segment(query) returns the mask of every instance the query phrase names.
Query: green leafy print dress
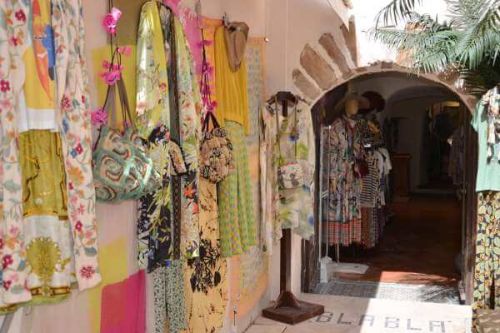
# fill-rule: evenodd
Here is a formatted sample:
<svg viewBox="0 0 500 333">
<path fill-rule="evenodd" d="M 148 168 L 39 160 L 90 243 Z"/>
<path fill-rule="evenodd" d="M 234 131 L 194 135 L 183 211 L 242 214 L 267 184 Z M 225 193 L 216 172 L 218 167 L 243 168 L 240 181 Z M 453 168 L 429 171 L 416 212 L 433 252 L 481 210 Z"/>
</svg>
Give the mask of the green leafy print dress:
<svg viewBox="0 0 500 333">
<path fill-rule="evenodd" d="M 314 186 L 315 152 L 315 145 L 310 108 L 305 103 L 299 102 L 296 106 L 289 106 L 287 117 L 283 116 L 282 106 L 271 102 L 266 107 L 264 119 L 269 132 L 266 139 L 272 141 L 272 168 L 275 176 L 278 172 L 279 163 L 297 162 L 301 166 L 304 178 L 304 185 L 291 189 L 282 189 L 278 186 L 277 177 L 273 177 L 275 195 L 269 194 L 270 199 L 276 200 L 275 227 L 275 238 L 280 238 L 281 234 L 280 230 L 289 228 L 306 240 L 314 234 L 314 208 L 313 204 Z"/>
</svg>

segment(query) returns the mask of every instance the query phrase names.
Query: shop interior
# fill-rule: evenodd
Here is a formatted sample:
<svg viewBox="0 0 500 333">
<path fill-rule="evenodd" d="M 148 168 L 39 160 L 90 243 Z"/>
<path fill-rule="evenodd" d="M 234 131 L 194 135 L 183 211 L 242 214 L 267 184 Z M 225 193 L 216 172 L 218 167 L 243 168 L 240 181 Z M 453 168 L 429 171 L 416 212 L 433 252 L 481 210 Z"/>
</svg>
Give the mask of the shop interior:
<svg viewBox="0 0 500 333">
<path fill-rule="evenodd" d="M 463 236 L 464 131 L 467 110 L 456 96 L 444 87 L 407 74 L 393 73 L 382 73 L 376 75 L 360 77 L 334 89 L 317 102 L 313 110 L 318 147 L 317 173 L 319 182 L 317 209 L 321 217 L 321 282 L 316 288 L 317 293 L 348 296 L 392 298 L 398 300 L 416 300 L 428 302 L 461 304 L 462 240 Z M 345 161 L 354 158 L 354 168 L 350 169 Z M 352 132 L 351 126 L 356 123 L 360 133 Z"/>
</svg>

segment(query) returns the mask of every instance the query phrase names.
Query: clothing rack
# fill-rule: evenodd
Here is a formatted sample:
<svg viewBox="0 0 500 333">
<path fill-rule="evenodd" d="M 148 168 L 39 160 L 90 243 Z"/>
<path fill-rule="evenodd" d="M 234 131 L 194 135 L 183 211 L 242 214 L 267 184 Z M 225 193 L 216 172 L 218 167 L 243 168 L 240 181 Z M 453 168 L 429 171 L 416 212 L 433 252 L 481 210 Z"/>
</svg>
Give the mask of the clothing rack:
<svg viewBox="0 0 500 333">
<path fill-rule="evenodd" d="M 325 239 L 326 249 L 325 255 L 321 258 L 321 244 L 323 240 L 320 235 L 319 249 L 320 251 L 320 278 L 322 283 L 328 282 L 331 274 L 335 272 L 340 273 L 346 273 L 363 274 L 369 269 L 368 265 L 353 263 L 341 263 L 340 252 L 340 243 L 335 244 L 335 263 L 330 259 L 329 254 L 328 225 L 328 215 L 330 198 L 329 179 L 330 170 L 331 166 L 329 153 L 327 153 L 326 162 L 326 166 L 327 180 L 325 185 L 323 180 L 325 171 L 323 163 L 325 159 L 324 152 L 324 146 L 329 144 L 329 135 L 327 140 L 323 134 L 325 128 L 330 130 L 331 126 L 327 126 L 321 125 L 320 130 L 320 167 L 319 171 L 320 185 L 320 195 L 319 214 L 321 235 L 325 234 L 327 235 Z M 327 199 L 326 210 L 323 201 L 326 197 Z M 325 217 L 327 221 L 325 225 L 323 223 L 323 217 Z M 322 230 L 326 227 L 326 232 Z M 341 234 L 342 239 L 342 230 L 340 230 Z"/>
</svg>

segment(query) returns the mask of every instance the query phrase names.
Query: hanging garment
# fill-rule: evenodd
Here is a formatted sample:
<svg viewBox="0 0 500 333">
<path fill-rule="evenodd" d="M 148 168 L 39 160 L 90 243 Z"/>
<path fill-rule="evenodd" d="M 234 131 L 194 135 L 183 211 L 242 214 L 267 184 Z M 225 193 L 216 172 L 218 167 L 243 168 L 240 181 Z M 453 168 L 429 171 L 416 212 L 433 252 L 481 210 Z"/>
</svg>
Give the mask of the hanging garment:
<svg viewBox="0 0 500 333">
<path fill-rule="evenodd" d="M 227 260 L 221 257 L 219 242 L 217 193 L 217 186 L 206 179 L 200 178 L 199 192 L 200 202 L 200 216 L 199 220 L 200 228 L 200 257 L 188 260 L 185 273 L 190 287 L 186 288 L 186 311 L 188 315 L 188 332 L 216 332 L 223 326 L 228 302 Z M 209 65 L 214 64 L 214 43 L 215 29 L 223 23 L 219 20 L 202 18 L 204 40 L 208 42 L 205 46 L 205 51 Z M 215 97 L 215 85 L 213 71 L 209 77 L 209 81 L 213 100 Z"/>
<path fill-rule="evenodd" d="M 91 153 L 92 149 L 89 94 L 88 90 L 89 84 L 85 58 L 85 33 L 81 0 L 52 0 L 52 24 L 54 31 L 56 54 L 57 100 L 56 104 L 59 108 L 57 118 L 62 140 L 62 144 L 67 180 L 68 202 L 68 214 L 74 242 L 75 270 L 80 291 L 98 285 L 101 279 L 98 267 L 97 248 L 97 232 L 95 210 L 95 193 L 93 181 Z"/>
<path fill-rule="evenodd" d="M 471 124 L 474 129 L 478 134 L 478 168 L 476 180 L 476 191 L 500 191 L 500 177 L 497 176 L 500 174 L 500 161 L 496 155 L 500 152 L 500 143 L 493 143 L 492 140 L 496 137 L 492 133 L 492 120 L 499 119 L 492 116 L 498 108 L 500 103 L 499 94 L 495 93 L 495 88 L 486 94 L 482 100 L 478 102 L 472 119 Z M 497 153 L 493 153 L 494 149 Z"/>
<path fill-rule="evenodd" d="M 34 303 L 53 302 L 68 296 L 73 282 L 74 264 L 71 251 L 72 245 L 71 232 L 67 211 L 67 201 L 66 178 L 60 137 L 59 133 L 51 132 L 47 130 L 31 130 L 20 134 L 19 141 L 21 165 L 23 177 L 23 209 L 28 279 L 27 285 L 31 292 Z"/>
<path fill-rule="evenodd" d="M 219 184 L 218 190 L 219 212 L 219 227 L 222 256 L 227 257 L 240 254 L 256 244 L 255 219 L 253 208 L 253 193 L 250 181 L 247 147 L 245 141 L 245 134 L 249 131 L 248 117 L 247 74 L 246 65 L 244 61 L 236 72 L 231 72 L 224 35 L 224 27 L 220 26 L 215 33 L 215 85 L 217 105 L 216 112 L 219 121 L 227 130 L 234 149 L 233 153 L 236 169 Z"/>
<path fill-rule="evenodd" d="M 168 327 L 168 333 L 177 333 L 181 332 L 187 328 L 185 308 L 184 277 L 184 263 L 180 260 L 174 260 L 167 265 L 160 267 L 151 273 L 152 276 L 154 304 L 154 320 L 152 332 L 157 333 L 161 333 L 165 332 L 165 327 Z"/>
<path fill-rule="evenodd" d="M 282 236 L 282 232 L 281 225 L 278 224 L 277 215 L 277 204 L 279 200 L 279 194 L 277 186 L 277 170 L 276 166 L 273 162 L 274 145 L 276 138 L 276 134 L 275 117 L 273 113 L 269 112 L 267 108 L 262 108 L 260 114 L 261 118 L 259 127 L 260 131 L 259 135 L 260 149 L 259 160 L 260 158 L 260 179 L 261 201 L 261 218 L 264 222 L 264 243 L 267 250 L 271 253 L 273 246 Z"/>
<path fill-rule="evenodd" d="M 271 224 L 267 237 L 272 237 L 272 241 L 267 242 L 271 244 L 280 239 L 282 235 L 281 229 L 289 228 L 305 239 L 309 239 L 314 232 L 314 210 L 313 206 L 315 155 L 315 143 L 311 116 L 308 106 L 301 101 L 295 106 L 289 106 L 287 118 L 283 116 L 282 106 L 273 102 L 266 105 L 262 112 L 262 135 L 265 142 L 261 142 L 261 182 L 266 185 L 263 191 L 262 205 L 265 213 Z M 301 186 L 285 189 L 278 185 L 278 165 L 289 162 L 300 165 L 303 180 Z"/>
<path fill-rule="evenodd" d="M 369 170 L 367 175 L 362 179 L 361 184 L 360 203 L 361 207 L 370 208 L 375 208 L 379 197 L 380 175 L 378 165 L 378 160 L 374 152 L 368 152 L 366 155 L 366 161 L 368 165 Z"/>
<path fill-rule="evenodd" d="M 247 89 L 247 69 L 244 59 L 241 63 L 238 70 L 234 72 L 231 70 L 227 47 L 225 41 L 224 33 L 225 28 L 222 26 L 216 29 L 215 38 L 215 73 L 217 100 L 218 101 L 216 113 L 221 126 L 224 127 L 224 121 L 229 120 L 241 124 L 244 128 L 247 135 L 249 132 L 249 126 L 248 113 L 249 111 Z"/>
<path fill-rule="evenodd" d="M 150 193 L 141 198 L 139 205 L 138 238 L 138 250 L 139 266 L 152 271 L 159 265 L 164 265 L 166 260 L 172 258 L 173 247 L 172 242 L 171 199 L 170 186 L 171 182 L 170 135 L 170 108 L 168 96 L 167 58 L 166 49 L 157 2 L 149 1 L 142 6 L 138 33 L 137 74 L 137 125 L 138 131 L 148 142 L 148 152 L 153 161 L 155 169 L 159 172 L 163 180 L 161 189 L 155 193 Z"/>
<path fill-rule="evenodd" d="M 0 303 L 2 311 L 14 310 L 13 304 L 29 301 L 32 297 L 26 285 L 27 275 L 25 267 L 26 254 L 24 244 L 24 232 L 22 220 L 22 181 L 18 147 L 17 142 L 18 138 L 17 101 L 24 82 L 24 66 L 22 56 L 29 45 L 28 40 L 24 37 L 29 35 L 29 24 L 28 19 L 31 15 L 29 3 L 18 1 L 0 1 L 0 10 L 3 18 L 0 22 L 0 40 L 9 42 L 0 43 L 0 52 L 4 59 L 0 63 L 0 103 L 2 111 L 0 113 L 0 133 L 2 138 L 0 148 L 0 174 L 1 178 L 0 195 L 0 205 L 2 209 L 0 216 L 0 229 L 1 235 L 0 244 L 2 263 L 2 281 Z"/>
<path fill-rule="evenodd" d="M 497 86 L 489 90 L 481 99 L 479 103 L 482 107 L 486 109 L 488 126 L 487 131 L 488 160 L 493 161 L 500 163 L 500 87 L 498 84 Z"/>
<path fill-rule="evenodd" d="M 138 33 L 137 48 L 137 81 L 136 112 L 138 116 L 136 121 L 136 125 L 139 133 L 144 139 L 148 139 L 152 131 L 158 127 L 163 125 L 170 129 L 170 109 L 168 95 L 169 90 L 167 72 L 167 53 L 168 45 L 165 45 L 165 39 L 163 33 L 158 6 L 155 1 L 149 1 L 142 6 Z"/>
<path fill-rule="evenodd" d="M 499 242 L 500 238 L 500 192 L 480 192 L 478 195 L 478 214 L 476 244 L 476 255 L 474 275 L 474 279 L 473 302 L 472 307 L 474 315 L 475 327 L 478 311 L 486 309 L 500 309 L 500 246 Z"/>
<path fill-rule="evenodd" d="M 158 7 L 157 1 L 150 1 L 143 5 L 138 35 L 138 91 L 138 107 L 139 121 L 145 129 L 144 133 L 148 135 L 149 150 L 156 166 L 163 176 L 163 187 L 160 191 L 148 195 L 141 199 L 140 214 L 138 228 L 140 243 L 140 263 L 147 266 L 154 276 L 154 293 L 155 305 L 153 331 L 161 333 L 168 321 L 169 332 L 176 333 L 186 328 L 184 278 L 183 257 L 192 258 L 198 255 L 199 240 L 198 217 L 198 152 L 200 123 L 198 114 L 199 108 L 199 91 L 194 77 L 191 58 L 182 26 L 169 9 L 164 6 Z M 162 97 L 152 104 L 149 96 L 151 89 L 157 91 L 152 94 Z M 142 98 L 150 104 L 142 111 Z M 175 144 L 174 140 L 179 140 L 181 148 Z"/>
<path fill-rule="evenodd" d="M 181 229 L 181 255 L 187 258 L 199 257 L 199 197 L 198 188 L 200 175 L 199 172 L 199 155 L 201 135 L 201 96 L 190 50 L 182 25 L 178 18 L 174 17 L 172 23 L 175 34 L 176 70 L 176 85 L 172 88 L 176 90 L 176 99 L 179 110 L 179 121 L 180 145 L 182 149 L 187 167 L 187 171 L 186 176 L 182 177 L 182 181 L 181 210 L 182 214 Z"/>
<path fill-rule="evenodd" d="M 51 4 L 50 0 L 34 0 L 32 4 L 31 29 L 29 41 L 29 47 L 26 51 L 23 56 L 25 67 L 25 77 L 23 90 L 20 92 L 18 110 L 19 120 L 18 125 L 20 131 L 24 131 L 42 129 L 58 131 L 55 108 L 56 95 L 55 80 L 55 68 L 56 56 L 54 44 L 54 36 L 51 21 Z"/>
<path fill-rule="evenodd" d="M 360 204 L 361 180 L 356 175 L 355 169 L 357 161 L 363 158 L 362 154 L 360 134 L 355 125 L 350 120 L 343 117 L 334 121 L 330 129 L 329 155 L 330 157 L 329 191 L 328 224 L 328 237 L 330 245 L 336 244 L 349 245 L 353 243 L 359 243 L 361 240 L 361 217 Z"/>
<path fill-rule="evenodd" d="M 233 151 L 235 162 L 235 170 L 219 183 L 218 191 L 219 211 L 219 227 L 221 252 L 222 256 L 227 257 L 241 254 L 246 251 L 252 246 L 256 244 L 255 223 L 252 188 L 250 181 L 250 176 L 248 164 L 248 155 L 243 126 L 232 121 L 226 121 L 225 126 L 233 146 Z"/>
</svg>

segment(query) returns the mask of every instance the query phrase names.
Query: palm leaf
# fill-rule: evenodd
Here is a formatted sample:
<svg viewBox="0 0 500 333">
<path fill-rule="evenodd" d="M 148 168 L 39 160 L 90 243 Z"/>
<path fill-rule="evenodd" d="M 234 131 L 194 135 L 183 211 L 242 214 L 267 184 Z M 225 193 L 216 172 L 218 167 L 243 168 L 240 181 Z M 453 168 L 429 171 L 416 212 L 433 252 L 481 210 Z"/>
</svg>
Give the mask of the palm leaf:
<svg viewBox="0 0 500 333">
<path fill-rule="evenodd" d="M 461 2 L 464 8 L 457 8 L 457 12 L 453 12 L 456 17 L 456 29 L 464 32 L 458 44 L 456 52 L 458 56 L 457 61 L 461 64 L 473 70 L 479 66 L 484 60 L 493 64 L 498 54 L 500 39 L 500 0 L 476 0 L 473 5 L 469 4 L 471 0 L 462 0 L 455 6 L 460 7 Z M 460 18 L 457 13 L 463 14 Z M 465 16 L 465 12 L 470 13 Z M 472 14 L 468 11 L 474 11 Z"/>
<path fill-rule="evenodd" d="M 390 48 L 409 55 L 412 61 L 412 67 L 418 71 L 431 72 L 442 70 L 446 68 L 453 59 L 454 50 L 457 39 L 457 35 L 447 23 L 438 23 L 437 19 L 433 19 L 427 15 L 421 15 L 417 13 L 408 14 L 411 18 L 405 30 L 389 28 L 377 28 L 372 31 L 372 36 L 375 40 L 379 40 Z"/>
<path fill-rule="evenodd" d="M 391 24 L 396 25 L 398 21 L 408 18 L 413 11 L 417 4 L 421 4 L 424 0 L 393 0 L 388 4 L 377 14 L 376 19 L 376 27 L 380 27 L 383 22 L 383 26 L 387 26 Z"/>
</svg>

